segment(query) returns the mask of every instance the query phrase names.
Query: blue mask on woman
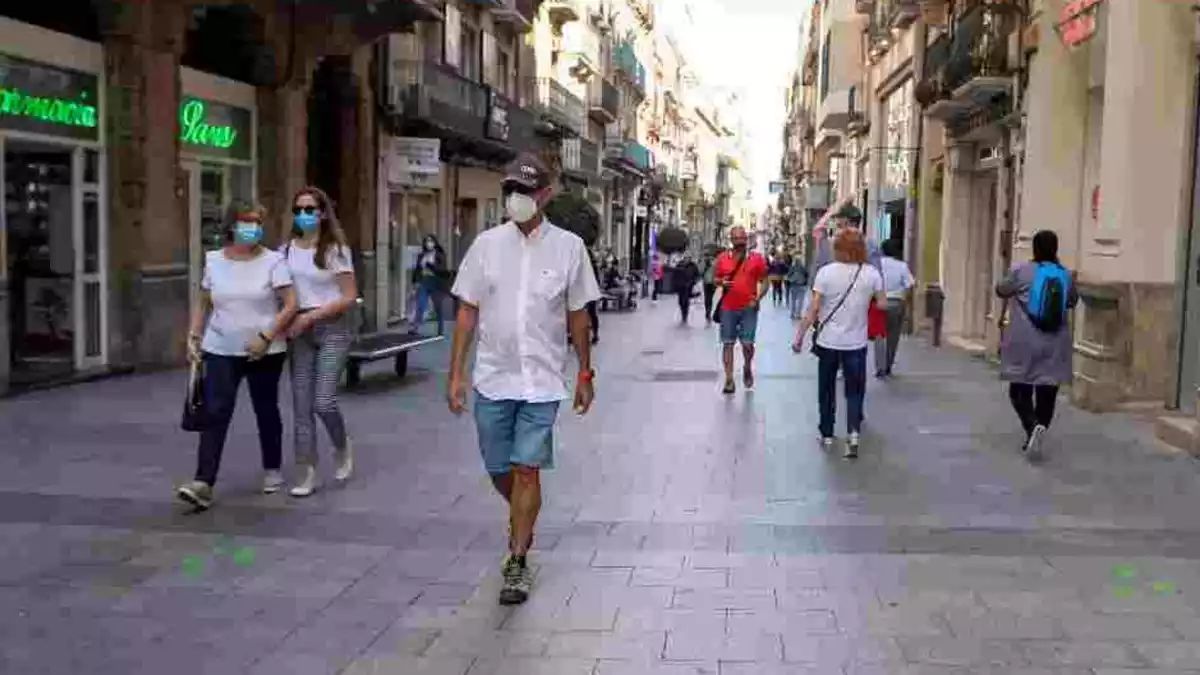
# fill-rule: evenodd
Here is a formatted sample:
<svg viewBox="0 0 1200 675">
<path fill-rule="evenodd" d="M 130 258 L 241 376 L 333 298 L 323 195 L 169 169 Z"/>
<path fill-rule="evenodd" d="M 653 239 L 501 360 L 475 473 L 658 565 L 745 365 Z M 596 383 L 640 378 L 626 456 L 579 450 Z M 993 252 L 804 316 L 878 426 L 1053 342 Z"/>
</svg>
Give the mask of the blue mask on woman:
<svg viewBox="0 0 1200 675">
<path fill-rule="evenodd" d="M 294 224 L 296 228 L 303 232 L 308 233 L 316 230 L 319 224 L 319 218 L 317 214 L 313 213 L 302 213 L 294 214 Z"/>
<path fill-rule="evenodd" d="M 236 243 L 246 245 L 257 244 L 261 241 L 262 235 L 262 228 L 260 224 L 256 222 L 237 222 L 234 231 L 234 239 Z"/>
</svg>

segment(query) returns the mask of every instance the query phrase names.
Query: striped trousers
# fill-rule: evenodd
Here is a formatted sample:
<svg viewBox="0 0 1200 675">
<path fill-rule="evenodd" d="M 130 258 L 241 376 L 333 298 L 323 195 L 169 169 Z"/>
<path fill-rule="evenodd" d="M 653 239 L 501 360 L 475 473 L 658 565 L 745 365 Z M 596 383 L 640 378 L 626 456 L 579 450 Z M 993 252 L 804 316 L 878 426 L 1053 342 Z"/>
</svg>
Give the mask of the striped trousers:
<svg viewBox="0 0 1200 675">
<path fill-rule="evenodd" d="M 295 458 L 298 465 L 316 466 L 318 462 L 316 444 L 315 417 L 320 417 L 334 447 L 343 450 L 347 445 L 347 434 L 343 417 L 337 402 L 337 389 L 352 337 L 345 317 L 332 322 L 316 324 L 311 331 L 293 339 L 290 345 L 290 363 L 293 397 Z"/>
</svg>

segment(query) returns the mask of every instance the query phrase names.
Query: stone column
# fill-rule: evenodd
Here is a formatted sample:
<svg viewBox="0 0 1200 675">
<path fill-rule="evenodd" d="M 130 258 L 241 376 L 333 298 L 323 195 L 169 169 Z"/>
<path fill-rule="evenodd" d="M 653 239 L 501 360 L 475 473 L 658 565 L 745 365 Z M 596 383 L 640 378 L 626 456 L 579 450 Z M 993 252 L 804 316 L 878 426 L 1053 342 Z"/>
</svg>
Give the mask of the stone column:
<svg viewBox="0 0 1200 675">
<path fill-rule="evenodd" d="M 106 5 L 103 20 L 107 96 L 106 135 L 110 202 L 109 225 L 110 236 L 109 353 L 112 367 L 174 364 L 182 355 L 188 303 L 188 230 L 183 193 L 184 177 L 178 165 L 179 147 L 176 118 L 180 92 L 179 67 L 186 31 L 184 7 L 178 3 L 114 0 Z"/>
<path fill-rule="evenodd" d="M 961 336 L 966 332 L 970 307 L 969 262 L 971 258 L 971 243 L 972 205 L 974 188 L 974 144 L 956 144 L 947 146 L 943 199 L 943 217 L 940 258 L 941 280 L 946 296 L 944 308 L 944 329 L 947 336 Z"/>
</svg>

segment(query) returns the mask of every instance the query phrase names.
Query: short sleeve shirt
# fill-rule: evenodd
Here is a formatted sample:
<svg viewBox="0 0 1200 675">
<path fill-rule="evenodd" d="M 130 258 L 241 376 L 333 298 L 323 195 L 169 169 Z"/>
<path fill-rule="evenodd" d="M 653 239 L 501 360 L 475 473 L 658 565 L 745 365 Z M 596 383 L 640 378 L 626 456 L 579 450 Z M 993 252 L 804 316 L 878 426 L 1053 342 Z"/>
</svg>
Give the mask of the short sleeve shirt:
<svg viewBox="0 0 1200 675">
<path fill-rule="evenodd" d="M 201 349 L 208 353 L 227 356 L 248 356 L 247 345 L 261 332 L 267 332 L 273 327 L 279 307 L 277 296 L 278 289 L 293 285 L 292 277 L 281 253 L 264 248 L 258 257 L 250 260 L 234 260 L 227 257 L 223 250 L 207 252 L 201 287 L 210 294 L 213 308 L 201 344 Z M 268 353 L 281 353 L 286 351 L 286 344 L 278 339 L 269 346 Z"/>
<path fill-rule="evenodd" d="M 736 311 L 750 306 L 758 299 L 758 285 L 767 277 L 768 269 L 766 261 L 760 253 L 748 252 L 745 262 L 737 270 L 738 258 L 730 252 L 723 252 L 717 259 L 713 278 L 718 282 L 729 277 L 737 269 L 732 286 L 726 289 L 722 295 L 721 306 L 723 310 Z"/>
<path fill-rule="evenodd" d="M 889 298 L 903 298 L 908 290 L 913 287 L 915 281 L 909 267 L 904 261 L 889 257 L 885 257 L 880 260 L 879 267 L 883 278 L 884 290 Z"/>
<path fill-rule="evenodd" d="M 863 264 L 856 282 L 854 277 L 859 265 L 837 262 L 831 262 L 820 269 L 813 284 L 813 290 L 821 295 L 820 306 L 820 330 L 817 340 L 818 346 L 838 350 L 854 350 L 864 348 L 868 345 L 868 309 L 875 294 L 883 290 L 882 278 L 874 266 Z M 846 301 L 838 308 L 844 296 Z"/>
<path fill-rule="evenodd" d="M 306 248 L 298 246 L 293 243 L 287 247 L 287 264 L 294 281 L 298 309 L 313 309 L 341 299 L 341 291 L 336 277 L 341 274 L 353 274 L 352 256 L 346 246 L 331 247 L 326 253 L 325 270 L 315 265 L 316 247 Z"/>
<path fill-rule="evenodd" d="M 511 221 L 481 233 L 471 245 L 459 270 L 451 293 L 464 303 L 479 308 L 474 376 L 474 389 L 489 399 L 534 402 L 560 401 L 567 398 L 567 311 L 579 311 L 600 298 L 599 287 L 582 238 L 545 221 L 527 236 Z"/>
</svg>

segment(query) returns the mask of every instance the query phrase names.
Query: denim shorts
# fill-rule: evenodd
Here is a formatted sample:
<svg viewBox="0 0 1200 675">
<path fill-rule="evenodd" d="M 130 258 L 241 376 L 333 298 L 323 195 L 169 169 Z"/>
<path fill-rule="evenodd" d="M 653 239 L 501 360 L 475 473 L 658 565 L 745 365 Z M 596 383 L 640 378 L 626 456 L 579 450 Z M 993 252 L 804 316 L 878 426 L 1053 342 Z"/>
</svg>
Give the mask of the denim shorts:
<svg viewBox="0 0 1200 675">
<path fill-rule="evenodd" d="M 481 453 L 487 473 L 494 476 L 508 473 L 513 465 L 544 469 L 553 469 L 553 433 L 559 406 L 558 401 L 536 403 L 514 400 L 492 400 L 475 391 L 474 413 Z"/>
<path fill-rule="evenodd" d="M 733 344 L 740 341 L 743 345 L 751 345 L 755 343 L 758 315 L 758 310 L 752 306 L 737 310 L 722 310 L 720 314 L 720 337 L 722 344 Z"/>
</svg>

